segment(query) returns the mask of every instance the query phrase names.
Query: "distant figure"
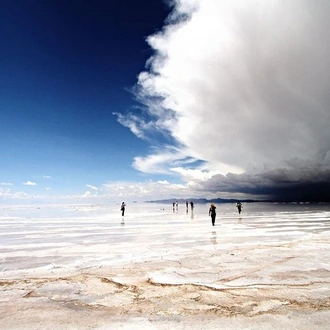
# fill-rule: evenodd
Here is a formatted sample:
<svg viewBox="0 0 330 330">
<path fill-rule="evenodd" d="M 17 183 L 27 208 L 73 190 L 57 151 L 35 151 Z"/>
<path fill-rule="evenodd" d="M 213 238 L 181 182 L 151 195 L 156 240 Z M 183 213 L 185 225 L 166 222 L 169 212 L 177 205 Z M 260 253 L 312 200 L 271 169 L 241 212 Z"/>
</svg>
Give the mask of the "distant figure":
<svg viewBox="0 0 330 330">
<path fill-rule="evenodd" d="M 191 208 L 192 211 L 194 207 L 194 205 L 193 201 L 190 202 Z"/>
<path fill-rule="evenodd" d="M 122 202 L 121 206 L 122 216 L 124 216 L 126 204 L 125 202 Z"/>
<path fill-rule="evenodd" d="M 178 210 L 178 201 L 175 202 L 176 210 L 177 212 Z"/>
<path fill-rule="evenodd" d="M 241 202 L 238 201 L 236 205 L 237 209 L 238 209 L 238 213 L 241 214 L 242 210 L 242 206 L 243 207 L 241 203 Z"/>
<path fill-rule="evenodd" d="M 213 227 L 215 225 L 216 213 L 216 207 L 212 202 L 209 209 L 209 216 L 211 216 L 212 222 Z"/>
<path fill-rule="evenodd" d="M 175 209 L 175 202 L 173 202 L 173 213 Z"/>
<path fill-rule="evenodd" d="M 188 201 L 186 201 L 186 209 L 188 209 Z"/>
</svg>

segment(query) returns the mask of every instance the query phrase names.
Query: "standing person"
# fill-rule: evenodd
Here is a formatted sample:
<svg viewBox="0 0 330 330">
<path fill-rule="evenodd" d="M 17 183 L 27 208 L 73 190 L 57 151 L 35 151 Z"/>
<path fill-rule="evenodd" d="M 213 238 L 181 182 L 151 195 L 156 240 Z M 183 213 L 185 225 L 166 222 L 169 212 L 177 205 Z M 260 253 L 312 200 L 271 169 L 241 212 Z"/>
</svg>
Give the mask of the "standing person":
<svg viewBox="0 0 330 330">
<path fill-rule="evenodd" d="M 194 205 L 193 201 L 190 202 L 191 208 L 192 212 L 193 211 Z"/>
<path fill-rule="evenodd" d="M 209 209 L 209 216 L 211 216 L 212 222 L 213 227 L 215 225 L 216 213 L 216 207 L 212 202 Z"/>
<path fill-rule="evenodd" d="M 240 201 L 238 201 L 236 205 L 237 209 L 238 209 L 238 213 L 241 214 L 242 208 L 243 207 Z"/>
<path fill-rule="evenodd" d="M 125 202 L 122 202 L 121 206 L 122 216 L 124 216 L 126 204 Z"/>
</svg>

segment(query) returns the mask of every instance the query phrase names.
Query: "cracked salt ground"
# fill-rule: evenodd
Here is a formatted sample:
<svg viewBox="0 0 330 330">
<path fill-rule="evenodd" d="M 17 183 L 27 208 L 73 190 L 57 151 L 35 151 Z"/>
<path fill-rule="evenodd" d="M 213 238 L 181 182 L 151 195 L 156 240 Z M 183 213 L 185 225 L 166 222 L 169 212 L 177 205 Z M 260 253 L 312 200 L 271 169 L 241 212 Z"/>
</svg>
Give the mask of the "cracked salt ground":
<svg viewBox="0 0 330 330">
<path fill-rule="evenodd" d="M 12 208 L 4 210 L 0 225 L 0 329 L 166 329 L 171 328 L 184 329 L 327 329 L 330 319 L 330 259 L 329 250 L 330 206 L 308 206 L 252 204 L 244 207 L 245 214 L 238 217 L 229 205 L 219 205 L 217 226 L 211 228 L 206 205 L 197 205 L 194 214 L 173 214 L 169 206 L 145 205 L 135 205 L 124 221 L 105 206 L 62 206 L 58 208 L 46 207 L 35 210 L 30 207 L 18 209 Z M 28 211 L 29 217 L 24 217 L 24 210 Z M 72 208 L 78 209 L 73 214 Z"/>
</svg>

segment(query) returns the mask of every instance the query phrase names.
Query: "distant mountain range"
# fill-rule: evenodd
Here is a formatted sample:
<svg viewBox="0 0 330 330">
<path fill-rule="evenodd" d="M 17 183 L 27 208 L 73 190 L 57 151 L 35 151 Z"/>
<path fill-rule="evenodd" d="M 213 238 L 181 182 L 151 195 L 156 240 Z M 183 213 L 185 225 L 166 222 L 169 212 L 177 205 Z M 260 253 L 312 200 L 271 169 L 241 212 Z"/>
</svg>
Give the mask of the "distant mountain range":
<svg viewBox="0 0 330 330">
<path fill-rule="evenodd" d="M 210 199 L 202 198 L 178 199 L 172 198 L 174 199 L 170 199 L 156 200 L 146 201 L 146 203 L 155 203 L 172 204 L 173 202 L 177 202 L 180 204 L 185 204 L 187 200 L 190 204 L 191 200 L 194 204 L 199 204 L 216 203 L 220 204 L 221 203 L 237 203 L 238 201 L 246 203 L 261 202 L 265 202 L 267 201 L 263 201 L 248 199 L 224 199 L 220 198 Z"/>
<path fill-rule="evenodd" d="M 300 204 L 330 204 L 330 202 L 321 202 L 311 201 L 313 202 L 306 201 L 274 200 L 264 200 L 242 199 L 227 199 L 217 198 L 213 199 L 199 198 L 192 198 L 184 199 L 182 198 L 178 199 L 175 198 L 171 199 L 166 199 L 158 200 L 144 201 L 147 203 L 151 203 L 172 204 L 173 202 L 177 202 L 180 204 L 185 204 L 187 200 L 190 204 L 191 200 L 194 204 L 203 204 L 214 203 L 218 204 L 225 203 L 236 203 L 239 201 L 243 203 L 253 203 L 257 202 L 274 203 L 279 203 Z"/>
</svg>

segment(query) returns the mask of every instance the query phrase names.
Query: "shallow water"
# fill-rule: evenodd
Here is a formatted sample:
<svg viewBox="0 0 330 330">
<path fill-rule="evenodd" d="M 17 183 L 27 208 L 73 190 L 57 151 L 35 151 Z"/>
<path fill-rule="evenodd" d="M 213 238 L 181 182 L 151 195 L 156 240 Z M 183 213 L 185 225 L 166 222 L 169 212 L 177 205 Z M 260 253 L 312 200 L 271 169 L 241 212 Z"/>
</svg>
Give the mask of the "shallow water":
<svg viewBox="0 0 330 330">
<path fill-rule="evenodd" d="M 36 324 L 28 315 L 41 307 L 50 323 L 41 322 L 39 328 L 64 327 L 79 329 L 100 329 L 121 328 L 135 323 L 138 316 L 144 328 L 161 328 L 166 315 L 166 323 L 179 328 L 214 329 L 213 317 L 220 318 L 227 329 L 244 327 L 249 317 L 250 329 L 277 329 L 276 325 L 269 328 L 269 319 L 282 317 L 293 327 L 301 329 L 321 329 L 329 322 L 330 294 L 330 205 L 306 205 L 254 203 L 243 205 L 243 213 L 239 215 L 234 204 L 217 204 L 216 226 L 212 227 L 207 204 L 196 204 L 193 212 L 180 204 L 178 210 L 172 210 L 172 205 L 158 204 L 128 204 L 124 218 L 120 212 L 120 205 L 2 206 L 0 220 L 0 310 L 3 317 L 0 329 L 34 329 Z M 70 323 L 62 323 L 55 316 L 57 308 L 64 314 L 63 306 L 76 309 L 75 326 Z M 108 313 L 116 311 L 110 321 L 103 314 L 92 321 L 83 317 L 101 308 Z M 17 318 L 24 322 L 24 326 L 17 326 Z M 258 327 L 250 318 L 258 320 Z M 234 315 L 235 321 L 226 319 Z M 190 318 L 196 318 L 192 324 Z"/>
</svg>

